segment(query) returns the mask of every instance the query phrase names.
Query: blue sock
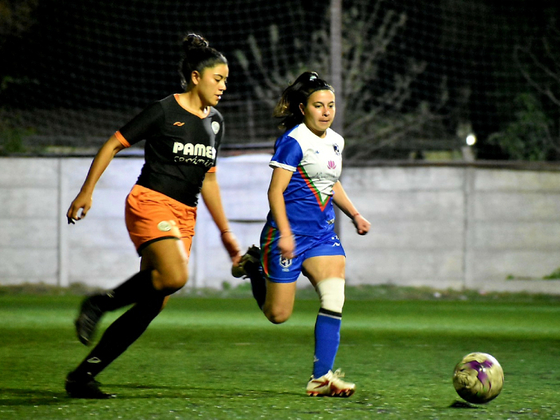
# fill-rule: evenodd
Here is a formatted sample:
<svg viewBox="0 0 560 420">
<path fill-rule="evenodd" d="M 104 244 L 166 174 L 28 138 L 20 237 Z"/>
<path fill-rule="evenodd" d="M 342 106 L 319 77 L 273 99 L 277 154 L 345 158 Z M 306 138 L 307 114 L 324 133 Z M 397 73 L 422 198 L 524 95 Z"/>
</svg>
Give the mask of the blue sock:
<svg viewBox="0 0 560 420">
<path fill-rule="evenodd" d="M 326 310 L 321 308 L 317 317 L 315 327 L 315 354 L 313 368 L 313 374 L 314 378 L 318 378 L 324 375 L 330 370 L 332 370 L 340 341 L 341 314 Z"/>
</svg>

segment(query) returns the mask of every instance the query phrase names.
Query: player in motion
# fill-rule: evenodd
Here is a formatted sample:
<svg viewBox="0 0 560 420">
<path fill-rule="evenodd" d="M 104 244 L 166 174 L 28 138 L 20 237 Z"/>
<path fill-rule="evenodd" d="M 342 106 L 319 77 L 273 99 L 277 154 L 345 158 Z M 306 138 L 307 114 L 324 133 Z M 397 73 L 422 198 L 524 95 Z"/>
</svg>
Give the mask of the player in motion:
<svg viewBox="0 0 560 420">
<path fill-rule="evenodd" d="M 110 137 L 96 155 L 81 189 L 67 212 L 68 222 L 72 223 L 85 217 L 91 206 L 94 187 L 104 171 L 117 153 L 135 143 L 145 139 L 145 162 L 138 180 L 127 197 L 125 209 L 126 225 L 131 239 L 141 257 L 140 271 L 113 290 L 85 298 L 75 325 L 79 340 L 89 346 L 102 314 L 133 304 L 131 308 L 109 326 L 96 346 L 76 369 L 68 374 L 65 387 L 70 397 L 103 399 L 114 396 L 99 389 L 99 384 L 94 378 L 141 336 L 151 322 L 164 307 L 170 295 L 183 287 L 188 279 L 188 262 L 196 219 L 199 192 L 221 234 L 222 241 L 233 262 L 239 261 L 240 253 L 237 241 L 231 231 L 222 206 L 220 191 L 216 176 L 216 157 L 224 131 L 223 117 L 215 108 L 225 91 L 229 71 L 226 58 L 199 35 L 189 33 L 183 41 L 184 57 L 179 66 L 184 92 L 171 95 L 150 105 Z"/>
<path fill-rule="evenodd" d="M 282 119 L 280 127 L 286 131 L 276 141 L 274 154 L 270 163 L 273 171 L 268 192 L 270 211 L 260 239 L 261 250 L 252 246 L 238 263 L 233 263 L 232 274 L 236 277 L 249 276 L 257 303 L 267 318 L 274 324 L 284 323 L 292 314 L 296 291 L 296 280 L 302 272 L 316 289 L 320 300 L 320 307 L 315 326 L 315 353 L 312 376 L 307 385 L 307 395 L 349 397 L 355 392 L 355 384 L 343 381 L 340 371 L 332 371 L 340 340 L 341 317 L 345 298 L 345 252 L 334 230 L 334 202 L 352 221 L 361 236 L 369 231 L 370 223 L 357 211 L 340 183 L 344 139 L 330 128 L 335 116 L 335 96 L 333 88 L 314 72 L 305 72 L 291 85 L 285 89 L 274 110 L 274 116 Z"/>
</svg>

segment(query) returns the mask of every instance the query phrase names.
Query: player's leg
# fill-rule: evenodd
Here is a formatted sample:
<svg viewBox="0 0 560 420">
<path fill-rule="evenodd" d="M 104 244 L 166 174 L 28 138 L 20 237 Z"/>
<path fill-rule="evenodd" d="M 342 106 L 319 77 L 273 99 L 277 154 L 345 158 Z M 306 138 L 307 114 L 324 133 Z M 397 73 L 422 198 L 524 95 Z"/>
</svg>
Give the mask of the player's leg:
<svg viewBox="0 0 560 420">
<path fill-rule="evenodd" d="M 237 263 L 232 265 L 231 272 L 234 278 L 248 277 L 251 283 L 252 293 L 257 303 L 258 307 L 262 310 L 266 295 L 266 282 L 261 262 L 261 251 L 257 246 L 253 245 L 248 250 L 240 259 Z"/>
<path fill-rule="evenodd" d="M 180 289 L 186 282 L 188 278 L 187 263 L 188 259 L 182 241 L 174 238 L 154 242 L 144 249 L 142 255 L 142 270 L 114 289 L 106 292 L 87 297 L 82 303 L 79 315 L 75 322 L 76 329 L 79 340 L 89 346 L 102 315 L 106 312 L 115 310 L 154 296 L 166 296 Z"/>
<path fill-rule="evenodd" d="M 280 237 L 278 230 L 270 226 L 265 226 L 261 234 L 261 256 L 262 270 L 266 280 L 266 295 L 262 309 L 264 314 L 272 323 L 279 324 L 288 320 L 293 311 L 296 292 L 296 282 L 301 273 L 304 258 L 298 254 L 292 259 L 287 259 L 282 256 L 278 244 Z M 296 250 L 305 250 L 307 237 L 295 235 L 294 237 Z"/>
<path fill-rule="evenodd" d="M 320 306 L 315 325 L 315 353 L 312 377 L 308 384 L 307 391 L 308 395 L 325 395 L 347 397 L 354 393 L 355 385 L 341 380 L 341 375 L 339 371 L 332 371 L 340 341 L 340 334 L 342 315 L 345 297 L 344 291 L 345 285 L 345 255 L 325 255 L 308 258 L 303 264 L 303 272 L 310 280 L 314 286 L 320 299 Z"/>
<path fill-rule="evenodd" d="M 263 270 L 260 259 L 260 249 L 253 245 L 242 258 L 239 263 L 232 266 L 232 275 L 238 278 L 244 276 L 250 278 L 253 295 L 259 307 L 271 322 L 277 324 L 285 322 L 290 316 L 293 310 L 296 288 L 295 280 L 289 283 L 284 282 L 280 283 L 272 281 L 266 279 Z"/>
<path fill-rule="evenodd" d="M 142 270 L 114 289 L 107 292 L 88 297 L 83 301 L 79 315 L 75 323 L 78 337 L 83 344 L 89 344 L 99 321 L 103 313 L 123 307 L 155 295 L 169 295 L 182 287 L 187 282 L 187 263 L 196 220 L 196 208 L 183 205 L 161 194 L 137 185 L 132 190 L 127 198 L 125 213 L 126 224 L 131 238 L 142 259 Z"/>
<path fill-rule="evenodd" d="M 294 305 L 296 292 L 296 281 L 288 283 L 280 283 L 269 280 L 267 280 L 267 287 L 265 303 L 262 308 L 264 314 L 271 323 L 278 324 L 283 323 L 288 320 L 292 313 Z"/>
<path fill-rule="evenodd" d="M 154 273 L 154 278 L 158 280 L 158 289 L 154 288 L 155 292 L 148 296 L 144 296 L 130 309 L 109 326 L 96 346 L 75 370 L 68 375 L 66 383 L 66 390 L 71 397 L 82 398 L 108 398 L 112 396 L 102 392 L 94 378 L 141 336 L 151 322 L 159 313 L 167 301 L 169 292 L 187 280 L 186 263 L 186 254 L 183 243 L 174 239 L 167 239 L 152 243 L 143 251 L 142 266 L 142 271 L 150 271 Z"/>
<path fill-rule="evenodd" d="M 109 326 L 104 333 L 100 341 L 74 371 L 70 372 L 66 379 L 65 388 L 69 396 L 75 398 L 106 399 L 114 396 L 99 390 L 99 384 L 94 377 L 118 357 L 135 341 L 141 336 L 151 322 L 159 313 L 163 307 L 168 297 L 154 296 L 153 298 L 138 302 Z"/>
<path fill-rule="evenodd" d="M 344 272 L 345 256 L 339 255 L 335 256 L 322 256 L 310 258 L 304 262 L 304 273 L 309 278 L 316 290 L 320 300 L 320 306 L 315 325 L 315 354 L 313 370 L 313 376 L 317 378 L 322 376 L 332 369 L 340 341 L 340 332 L 343 306 L 344 302 Z"/>
<path fill-rule="evenodd" d="M 289 260 L 282 258 L 277 245 L 280 237 L 278 230 L 266 224 L 261 233 L 260 241 L 261 249 L 253 245 L 248 249 L 247 253 L 241 257 L 240 261 L 232 266 L 232 275 L 237 278 L 242 277 L 249 277 L 253 295 L 259 307 L 272 322 L 279 323 L 283 322 L 290 316 L 292 309 L 281 310 L 280 308 L 293 308 L 293 302 L 288 302 L 293 298 L 291 288 L 285 287 L 290 292 L 285 292 L 283 287 L 276 287 L 269 297 L 268 286 L 272 283 L 288 283 L 295 282 L 301 272 L 301 258 L 296 258 Z M 299 240 L 296 236 L 296 247 L 300 246 Z"/>
</svg>

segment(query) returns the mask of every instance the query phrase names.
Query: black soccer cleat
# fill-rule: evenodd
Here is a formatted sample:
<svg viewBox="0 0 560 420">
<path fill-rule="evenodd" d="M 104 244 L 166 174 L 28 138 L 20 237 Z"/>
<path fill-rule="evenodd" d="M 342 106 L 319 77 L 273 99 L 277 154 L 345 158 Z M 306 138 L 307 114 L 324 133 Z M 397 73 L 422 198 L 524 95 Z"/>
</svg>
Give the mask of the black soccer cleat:
<svg viewBox="0 0 560 420">
<path fill-rule="evenodd" d="M 86 346 L 90 345 L 98 324 L 104 312 L 96 305 L 92 301 L 92 297 L 86 297 L 81 304 L 80 312 L 75 322 L 76 331 L 79 341 Z"/>
<path fill-rule="evenodd" d="M 84 380 L 75 380 L 71 372 L 67 377 L 65 383 L 65 390 L 70 398 L 97 399 L 106 399 L 115 398 L 116 395 L 103 392 L 99 389 L 100 383 L 91 376 L 89 376 Z"/>
<path fill-rule="evenodd" d="M 238 264 L 233 266 L 231 271 L 233 277 L 238 278 L 244 277 L 245 278 L 249 277 L 250 272 L 252 268 L 256 268 L 260 267 L 260 261 L 261 253 L 260 249 L 256 245 L 252 245 L 248 250 L 241 258 Z"/>
</svg>

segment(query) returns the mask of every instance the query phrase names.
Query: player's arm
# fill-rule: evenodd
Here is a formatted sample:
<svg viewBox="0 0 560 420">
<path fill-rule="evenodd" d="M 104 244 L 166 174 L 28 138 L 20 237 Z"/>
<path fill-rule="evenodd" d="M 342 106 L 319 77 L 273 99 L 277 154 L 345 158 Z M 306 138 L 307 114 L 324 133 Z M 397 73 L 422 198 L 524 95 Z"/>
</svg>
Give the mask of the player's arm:
<svg viewBox="0 0 560 420">
<path fill-rule="evenodd" d="M 272 215 L 280 233 L 279 248 L 281 255 L 285 258 L 294 258 L 295 245 L 290 224 L 288 218 L 283 194 L 289 183 L 293 174 L 291 171 L 281 168 L 274 168 L 268 191 L 268 199 Z"/>
<path fill-rule="evenodd" d="M 333 198 L 334 203 L 339 207 L 342 212 L 351 219 L 356 228 L 358 234 L 363 235 L 367 234 L 370 228 L 370 222 L 365 219 L 358 211 L 346 193 L 340 181 L 338 181 L 334 184 L 333 189 L 334 193 Z"/>
<path fill-rule="evenodd" d="M 224 246 L 228 252 L 233 263 L 236 264 L 241 257 L 240 248 L 236 238 L 232 231 L 230 230 L 229 223 L 223 208 L 220 189 L 215 172 L 207 172 L 202 187 L 201 194 L 205 204 L 208 209 L 210 214 L 221 233 L 221 238 Z"/>
<path fill-rule="evenodd" d="M 92 205 L 92 197 L 94 189 L 99 179 L 114 157 L 118 152 L 126 147 L 114 135 L 109 138 L 99 150 L 93 161 L 83 184 L 78 195 L 73 201 L 70 206 L 67 213 L 68 223 L 72 224 L 77 220 L 84 218 Z"/>
<path fill-rule="evenodd" d="M 119 151 L 136 143 L 141 140 L 146 138 L 157 129 L 159 122 L 164 117 L 163 110 L 159 102 L 154 102 L 131 120 L 106 141 L 104 145 L 99 150 L 92 163 L 85 181 L 78 195 L 72 203 L 67 213 L 68 223 L 72 223 L 85 217 L 92 204 L 92 197 L 93 191 L 99 179 L 114 157 Z"/>
</svg>

